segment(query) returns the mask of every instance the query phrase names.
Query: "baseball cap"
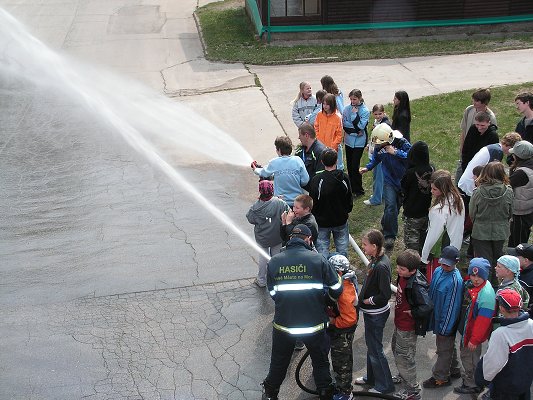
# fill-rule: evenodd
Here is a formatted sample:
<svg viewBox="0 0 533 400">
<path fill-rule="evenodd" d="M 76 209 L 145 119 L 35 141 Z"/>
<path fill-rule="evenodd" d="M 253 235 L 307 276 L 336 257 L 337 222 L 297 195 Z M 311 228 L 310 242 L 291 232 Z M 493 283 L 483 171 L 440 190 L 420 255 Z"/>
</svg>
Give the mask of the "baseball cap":
<svg viewBox="0 0 533 400">
<path fill-rule="evenodd" d="M 312 236 L 312 233 L 309 227 L 304 224 L 298 224 L 293 228 L 291 234 L 290 232 L 290 236 L 296 235 L 300 235 L 307 236 L 309 237 Z"/>
<path fill-rule="evenodd" d="M 525 140 L 522 140 L 518 142 L 509 150 L 509 153 L 514 154 L 521 159 L 524 160 L 528 159 L 533 157 L 533 144 Z"/>
<path fill-rule="evenodd" d="M 513 256 L 521 256 L 530 260 L 533 261 L 533 244 L 523 243 L 521 243 L 513 249 L 509 249 L 508 253 Z"/>
<path fill-rule="evenodd" d="M 455 266 L 459 259 L 459 251 L 456 247 L 452 246 L 446 246 L 446 247 L 442 249 L 441 255 L 439 259 L 439 264 L 444 264 L 450 266 Z"/>
<path fill-rule="evenodd" d="M 506 288 L 501 290 L 496 293 L 496 299 L 499 305 L 510 311 L 515 311 L 519 310 L 522 306 L 522 298 L 518 292 L 510 288 Z"/>
</svg>

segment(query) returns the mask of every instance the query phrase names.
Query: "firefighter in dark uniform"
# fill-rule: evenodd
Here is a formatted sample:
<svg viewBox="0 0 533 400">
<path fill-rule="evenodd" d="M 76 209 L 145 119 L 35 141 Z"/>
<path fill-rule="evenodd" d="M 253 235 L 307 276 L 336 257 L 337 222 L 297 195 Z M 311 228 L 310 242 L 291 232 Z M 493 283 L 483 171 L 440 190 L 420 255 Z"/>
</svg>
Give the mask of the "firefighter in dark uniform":
<svg viewBox="0 0 533 400">
<path fill-rule="evenodd" d="M 263 400 L 278 400 L 279 389 L 285 377 L 297 339 L 303 341 L 309 351 L 312 361 L 314 379 L 320 399 L 332 400 L 334 388 L 332 381 L 328 356 L 330 344 L 326 330 L 329 320 L 325 310 L 325 295 L 337 300 L 342 292 L 342 281 L 340 277 L 323 256 L 312 250 L 311 231 L 306 225 L 300 224 L 293 228 L 285 250 L 271 258 L 267 265 L 267 287 L 275 303 L 272 340 L 272 352 L 269 373 L 263 383 Z"/>
</svg>

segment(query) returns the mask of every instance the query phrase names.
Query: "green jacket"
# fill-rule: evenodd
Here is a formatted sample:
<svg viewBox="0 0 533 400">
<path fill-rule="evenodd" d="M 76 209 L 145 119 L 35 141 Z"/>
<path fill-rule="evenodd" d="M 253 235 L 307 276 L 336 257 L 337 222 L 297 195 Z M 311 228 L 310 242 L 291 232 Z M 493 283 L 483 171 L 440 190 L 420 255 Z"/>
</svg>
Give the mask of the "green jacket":
<svg viewBox="0 0 533 400">
<path fill-rule="evenodd" d="M 473 222 L 473 228 L 471 237 L 478 240 L 504 240 L 508 238 L 510 234 L 509 226 L 513 211 L 513 193 L 512 188 L 501 183 L 497 183 L 490 185 L 482 185 L 474 191 L 470 202 L 469 209 L 470 217 Z"/>
</svg>

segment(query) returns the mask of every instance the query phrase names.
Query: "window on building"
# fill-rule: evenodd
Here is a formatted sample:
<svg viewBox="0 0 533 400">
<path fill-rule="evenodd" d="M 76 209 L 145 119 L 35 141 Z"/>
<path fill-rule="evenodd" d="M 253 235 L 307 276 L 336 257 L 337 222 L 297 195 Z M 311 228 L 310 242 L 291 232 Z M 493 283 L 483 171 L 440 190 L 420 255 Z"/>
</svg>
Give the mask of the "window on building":
<svg viewBox="0 0 533 400">
<path fill-rule="evenodd" d="M 320 15 L 320 6 L 321 0 L 271 0 L 270 4 L 271 6 L 271 16 L 274 17 L 300 17 L 313 16 Z"/>
</svg>

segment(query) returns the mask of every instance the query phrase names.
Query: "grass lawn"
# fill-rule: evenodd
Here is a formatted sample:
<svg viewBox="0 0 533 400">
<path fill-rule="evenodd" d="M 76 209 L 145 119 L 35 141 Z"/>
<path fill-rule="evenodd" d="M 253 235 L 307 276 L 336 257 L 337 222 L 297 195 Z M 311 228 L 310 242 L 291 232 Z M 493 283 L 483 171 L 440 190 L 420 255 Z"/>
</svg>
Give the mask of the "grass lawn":
<svg viewBox="0 0 533 400">
<path fill-rule="evenodd" d="M 341 61 L 432 55 L 453 54 L 462 54 L 476 52 L 486 52 L 533 47 L 533 35 L 519 35 L 500 39 L 477 39 L 428 41 L 389 43 L 322 45 L 308 45 L 286 46 L 271 45 L 259 42 L 254 36 L 253 28 L 245 12 L 242 0 L 227 0 L 222 2 L 212 3 L 197 9 L 198 16 L 206 49 L 206 59 L 214 61 L 239 62 L 254 64 L 288 64 L 302 62 Z"/>
</svg>

